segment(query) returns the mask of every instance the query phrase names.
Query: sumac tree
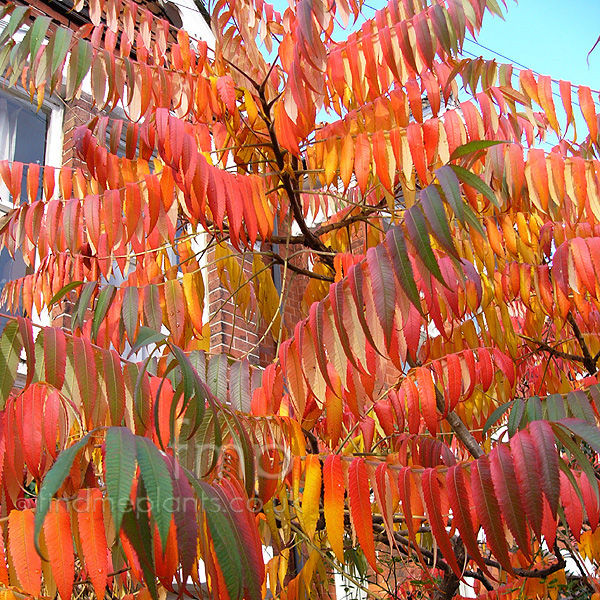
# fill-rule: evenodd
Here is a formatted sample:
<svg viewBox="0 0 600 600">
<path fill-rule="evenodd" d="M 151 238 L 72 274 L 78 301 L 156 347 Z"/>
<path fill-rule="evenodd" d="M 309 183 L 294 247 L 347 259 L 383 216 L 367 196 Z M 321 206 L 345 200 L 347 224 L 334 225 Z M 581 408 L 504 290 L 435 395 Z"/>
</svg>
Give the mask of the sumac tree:
<svg viewBox="0 0 600 600">
<path fill-rule="evenodd" d="M 32 271 L 3 290 L 8 309 L 22 308 L 0 337 L 1 583 L 15 594 L 70 597 L 83 589 L 100 597 L 159 597 L 166 590 L 227 599 L 327 597 L 332 572 L 342 571 L 368 594 L 398 599 L 411 592 L 445 599 L 458 595 L 460 581 L 489 597 L 556 597 L 565 581 L 565 555 L 573 556 L 581 586 L 595 592 L 600 554 L 597 466 L 600 451 L 598 365 L 600 354 L 600 170 L 595 90 L 460 53 L 466 34 L 476 36 L 487 13 L 501 13 L 496 0 L 394 0 L 365 20 L 359 0 L 298 0 L 281 15 L 261 0 L 218 0 L 212 10 L 215 49 L 176 30 L 131 0 L 95 0 L 83 7 L 91 23 L 72 33 L 20 4 L 4 4 L 0 51 L 0 71 L 8 85 L 20 85 L 40 106 L 46 94 L 69 100 L 88 92 L 100 113 L 75 134 L 81 165 L 60 169 L 0 161 L 0 177 L 18 205 L 0 223 L 1 242 L 11 252 L 21 251 Z M 255 319 L 277 347 L 276 359 L 263 369 L 210 350 L 204 305 L 206 257 L 214 261 L 241 318 Z M 40 327 L 38 315 L 57 302 L 69 302 L 72 328 Z M 305 281 L 304 318 L 291 324 L 286 309 L 293 280 Z M 548 135 L 560 140 L 550 153 L 537 146 Z M 282 268 L 281 290 L 273 283 L 272 266 Z"/>
</svg>

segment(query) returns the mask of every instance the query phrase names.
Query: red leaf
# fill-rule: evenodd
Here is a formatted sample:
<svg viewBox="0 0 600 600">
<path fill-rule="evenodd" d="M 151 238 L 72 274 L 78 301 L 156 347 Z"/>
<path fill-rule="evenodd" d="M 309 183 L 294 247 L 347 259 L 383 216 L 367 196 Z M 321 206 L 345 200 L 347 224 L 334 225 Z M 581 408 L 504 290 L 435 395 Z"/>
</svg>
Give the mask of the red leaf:
<svg viewBox="0 0 600 600">
<path fill-rule="evenodd" d="M 45 373 L 46 381 L 60 391 L 64 382 L 66 363 L 66 339 L 64 333 L 61 329 L 52 327 L 44 328 L 44 355 Z"/>
<path fill-rule="evenodd" d="M 533 530 L 539 541 L 541 536 L 543 509 L 541 487 L 538 462 L 530 432 L 525 430 L 516 434 L 511 440 L 510 444 L 516 477 L 525 512 L 531 524 Z"/>
<path fill-rule="evenodd" d="M 512 389 L 513 386 L 514 388 L 516 376 L 515 369 L 515 362 L 499 350 L 494 347 L 493 352 L 495 361 L 497 365 L 501 370 L 508 380 Z"/>
<path fill-rule="evenodd" d="M 553 516 L 550 507 L 546 498 L 543 498 L 543 509 L 542 530 L 546 543 L 549 548 L 553 547 L 555 542 L 557 531 L 557 521 L 556 516 Z"/>
<path fill-rule="evenodd" d="M 540 469 L 541 481 L 541 486 L 548 501 L 554 518 L 557 511 L 560 493 L 560 484 L 558 460 L 558 456 L 554 439 L 554 434 L 550 425 L 545 421 L 533 421 L 529 426 Z"/>
<path fill-rule="evenodd" d="M 469 555 L 474 559 L 483 572 L 489 576 L 489 572 L 485 564 L 481 555 L 477 541 L 477 537 L 472 520 L 471 513 L 471 503 L 466 481 L 464 475 L 462 466 L 457 465 L 450 468 L 446 475 L 446 485 L 449 501 L 453 516 L 453 520 L 461 534 L 461 538 Z"/>
<path fill-rule="evenodd" d="M 413 486 L 411 469 L 409 467 L 401 468 L 398 478 L 398 488 L 400 501 L 402 505 L 402 512 L 409 534 L 409 538 L 414 546 L 416 552 L 422 567 L 428 573 L 429 571 L 422 554 L 420 547 L 417 542 L 414 528 L 413 517 L 412 503 L 411 499 Z"/>
<path fill-rule="evenodd" d="M 578 542 L 580 539 L 583 522 L 583 508 L 579 497 L 568 476 L 561 470 L 560 473 L 560 491 L 561 499 L 568 525 L 571 532 Z"/>
<path fill-rule="evenodd" d="M 164 554 L 162 548 L 162 544 L 156 524 L 154 530 L 154 557 L 156 570 L 156 574 L 164 585 L 169 589 L 172 585 L 177 570 L 178 562 L 176 527 L 172 519 Z"/>
<path fill-rule="evenodd" d="M 498 445 L 490 454 L 492 479 L 498 500 L 508 527 L 515 537 L 521 551 L 528 557 L 530 542 L 524 517 L 525 513 L 519 497 L 519 489 L 509 448 L 504 445 Z"/>
<path fill-rule="evenodd" d="M 422 130 L 419 124 L 413 122 L 408 125 L 407 132 L 407 136 L 414 165 L 418 176 L 423 186 L 427 185 L 429 180 L 425 154 L 424 141 L 423 142 Z"/>
<path fill-rule="evenodd" d="M 597 528 L 599 520 L 599 504 L 597 495 L 588 478 L 585 474 L 581 474 L 579 482 L 579 485 L 583 498 L 587 516 L 592 532 Z"/>
<path fill-rule="evenodd" d="M 459 357 L 453 353 L 447 355 L 446 359 L 447 363 L 447 378 L 448 382 L 447 405 L 448 411 L 453 411 L 459 401 L 462 390 L 462 374 Z"/>
<path fill-rule="evenodd" d="M 367 560 L 374 570 L 378 571 L 376 560 L 374 542 L 372 528 L 372 520 L 370 494 L 369 481 L 364 461 L 360 456 L 353 460 L 349 468 L 348 475 L 348 489 L 350 505 L 350 514 L 359 542 Z"/>
<path fill-rule="evenodd" d="M 15 399 L 15 418 L 18 432 L 21 442 L 25 462 L 31 474 L 39 481 L 40 475 L 40 464 L 43 446 L 42 437 L 42 419 L 44 402 L 46 394 L 46 385 L 33 384 Z"/>
<path fill-rule="evenodd" d="M 471 487 L 477 512 L 486 535 L 486 540 L 497 559 L 508 572 L 512 574 L 512 566 L 508 554 L 508 548 L 504 533 L 500 508 L 494 493 L 494 488 L 492 480 L 489 458 L 484 455 L 471 464 Z"/>
<path fill-rule="evenodd" d="M 419 433 L 420 427 L 420 414 L 421 412 L 419 404 L 419 393 L 411 377 L 407 377 L 402 384 L 401 391 L 403 391 L 405 395 L 407 407 L 406 413 L 408 417 L 409 433 L 415 435 Z"/>
<path fill-rule="evenodd" d="M 578 93 L 578 97 L 581 110 L 589 130 L 591 139 L 594 143 L 597 141 L 598 133 L 597 116 L 596 118 L 595 106 L 590 88 L 586 86 L 579 86 Z"/>
<path fill-rule="evenodd" d="M 380 244 L 374 248 L 370 248 L 367 252 L 367 262 L 371 279 L 373 296 L 375 305 L 375 309 L 383 330 L 386 346 L 389 350 L 391 343 L 392 333 L 394 325 L 394 318 L 396 302 L 395 293 L 395 286 L 390 284 L 394 279 L 394 273 L 391 261 L 384 244 Z"/>
<path fill-rule="evenodd" d="M 478 361 L 479 372 L 479 376 L 484 393 L 488 391 L 493 381 L 494 373 L 494 369 L 489 351 L 485 348 L 479 348 L 478 353 L 479 363 Z"/>
<path fill-rule="evenodd" d="M 459 579 L 463 573 L 456 560 L 456 556 L 451 543 L 450 538 L 446 530 L 440 502 L 440 498 L 441 494 L 436 469 L 429 468 L 425 470 L 422 476 L 423 493 L 427 510 L 428 519 L 431 526 L 432 532 L 441 550 L 445 560 L 450 566 Z"/>
</svg>

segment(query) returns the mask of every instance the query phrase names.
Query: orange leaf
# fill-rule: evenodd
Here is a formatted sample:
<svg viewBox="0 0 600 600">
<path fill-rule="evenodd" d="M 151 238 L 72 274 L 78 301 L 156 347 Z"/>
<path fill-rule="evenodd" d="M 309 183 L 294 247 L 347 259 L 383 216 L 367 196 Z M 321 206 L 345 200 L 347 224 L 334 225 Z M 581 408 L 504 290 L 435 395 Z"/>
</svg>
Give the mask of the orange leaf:
<svg viewBox="0 0 600 600">
<path fill-rule="evenodd" d="M 201 333 L 203 325 L 202 318 L 204 303 L 204 282 L 200 270 L 193 272 L 183 273 L 183 277 L 182 282 L 184 295 L 189 315 L 193 326 L 199 334 Z"/>
<path fill-rule="evenodd" d="M 567 118 L 567 129 L 570 123 L 574 123 L 573 114 L 572 102 L 571 95 L 571 83 L 567 81 L 561 80 L 559 82 L 559 86 L 561 98 L 565 111 Z"/>
<path fill-rule="evenodd" d="M 344 562 L 343 542 L 344 522 L 344 500 L 343 471 L 340 455 L 329 455 L 326 459 L 323 466 L 324 500 L 324 512 L 327 529 L 326 529 L 329 542 L 336 556 L 340 562 Z"/>
<path fill-rule="evenodd" d="M 157 524 L 155 525 L 154 532 L 154 556 L 156 568 L 156 575 L 160 578 L 163 585 L 171 586 L 177 569 L 178 561 L 176 529 L 174 519 L 172 519 L 170 526 L 165 552 L 162 551 L 162 544 L 159 536 Z"/>
<path fill-rule="evenodd" d="M 107 543 L 104 524 L 102 491 L 96 488 L 79 490 L 76 506 L 79 534 L 85 562 L 89 577 L 93 585 L 97 598 L 104 598 L 108 570 L 107 551 Z"/>
<path fill-rule="evenodd" d="M 34 514 L 30 508 L 23 511 L 13 510 L 9 516 L 9 549 L 18 579 L 23 589 L 34 596 L 39 596 L 41 592 L 41 559 L 35 548 L 34 541 Z"/>
<path fill-rule="evenodd" d="M 340 163 L 340 176 L 345 188 L 347 189 L 350 183 L 354 167 L 354 140 L 351 134 L 348 134 L 344 139 L 341 150 Z"/>
<path fill-rule="evenodd" d="M 355 145 L 355 168 L 356 178 L 360 189 L 363 194 L 365 193 L 367 186 L 369 175 L 371 159 L 371 149 L 368 137 L 365 133 L 361 133 L 356 136 Z"/>
<path fill-rule="evenodd" d="M 65 503 L 54 499 L 51 508 L 44 521 L 44 535 L 48 552 L 53 575 L 60 595 L 63 600 L 71 599 L 74 577 L 74 563 L 73 542 L 70 516 Z"/>
<path fill-rule="evenodd" d="M 171 279 L 165 282 L 165 294 L 167 313 L 167 322 L 175 343 L 180 344 L 184 333 L 185 325 L 185 305 L 183 289 L 179 281 Z"/>
<path fill-rule="evenodd" d="M 552 97 L 552 82 L 549 76 L 540 75 L 538 78 L 538 95 L 540 104 L 546 115 L 551 126 L 558 135 L 560 130 Z"/>
<path fill-rule="evenodd" d="M 0 525 L 0 582 L 7 586 L 10 584 L 9 579 L 6 557 L 4 541 L 4 529 Z"/>
<path fill-rule="evenodd" d="M 431 373 L 427 368 L 422 367 L 418 367 L 415 372 L 419 391 L 419 395 L 421 403 L 421 408 L 426 425 L 433 437 L 437 434 L 437 423 L 438 419 L 436 403 L 436 393 L 434 384 Z"/>
<path fill-rule="evenodd" d="M 590 88 L 586 86 L 579 86 L 578 92 L 579 104 L 589 130 L 592 141 L 596 142 L 598 135 L 598 128 L 594 102 L 592 96 Z"/>
<path fill-rule="evenodd" d="M 428 172 L 426 163 L 425 152 L 423 137 L 423 133 L 420 125 L 413 122 L 408 125 L 407 132 L 408 141 L 414 165 L 418 176 L 423 186 L 427 185 L 428 181 Z"/>
<path fill-rule="evenodd" d="M 311 540 L 314 537 L 317 521 L 319 517 L 319 505 L 321 490 L 321 472 L 319 459 L 318 455 L 310 454 L 306 456 L 305 475 L 305 480 L 302 501 L 302 518 L 306 534 Z"/>
</svg>

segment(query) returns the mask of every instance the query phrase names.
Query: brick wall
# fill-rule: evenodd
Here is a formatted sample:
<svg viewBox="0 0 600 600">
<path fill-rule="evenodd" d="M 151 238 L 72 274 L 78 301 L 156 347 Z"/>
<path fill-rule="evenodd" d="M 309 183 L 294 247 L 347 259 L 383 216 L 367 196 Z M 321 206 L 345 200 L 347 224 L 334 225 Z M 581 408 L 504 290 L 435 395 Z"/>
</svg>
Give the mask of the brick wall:
<svg viewBox="0 0 600 600">
<path fill-rule="evenodd" d="M 211 332 L 211 348 L 215 351 L 230 352 L 234 357 L 246 356 L 253 365 L 266 366 L 273 361 L 276 355 L 279 338 L 278 332 L 267 331 L 268 324 L 255 305 L 250 307 L 247 315 L 242 315 L 239 309 L 235 310 L 233 302 L 229 298 L 230 292 L 222 286 L 215 261 L 214 250 L 207 254 L 208 302 Z M 296 323 L 306 315 L 302 305 L 303 296 L 308 280 L 307 276 L 296 274 L 288 269 L 286 281 L 282 281 L 283 301 L 281 311 L 283 324 L 288 335 L 292 334 Z M 291 259 L 292 264 L 306 269 L 306 254 Z M 247 278 L 251 277 L 251 262 L 246 258 L 244 271 Z M 289 247 L 289 255 L 298 252 L 299 247 Z M 280 247 L 280 253 L 285 259 L 285 248 Z M 285 335 L 281 335 L 281 341 L 285 340 Z M 281 276 L 285 270 L 281 267 Z"/>
</svg>

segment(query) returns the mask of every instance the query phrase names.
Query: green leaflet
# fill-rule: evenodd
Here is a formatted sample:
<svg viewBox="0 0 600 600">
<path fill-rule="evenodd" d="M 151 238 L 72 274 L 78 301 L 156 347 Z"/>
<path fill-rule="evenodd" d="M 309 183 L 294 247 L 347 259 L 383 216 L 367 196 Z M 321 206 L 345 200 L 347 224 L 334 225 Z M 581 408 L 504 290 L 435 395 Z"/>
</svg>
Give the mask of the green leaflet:
<svg viewBox="0 0 600 600">
<path fill-rule="evenodd" d="M 148 327 L 156 331 L 160 331 L 162 324 L 162 312 L 160 306 L 160 302 L 158 288 L 154 283 L 145 288 L 144 293 L 144 313 Z"/>
<path fill-rule="evenodd" d="M 168 336 L 145 326 L 140 326 L 135 342 L 130 351 L 129 356 L 134 354 L 142 348 L 152 344 L 158 344 L 164 341 Z"/>
<path fill-rule="evenodd" d="M 72 321 L 71 328 L 73 332 L 78 326 L 83 327 L 86 312 L 88 308 L 90 300 L 96 288 L 97 284 L 94 282 L 89 282 L 84 285 L 80 295 L 75 304 L 72 316 Z"/>
<path fill-rule="evenodd" d="M 49 63 L 51 76 L 50 89 L 53 91 L 56 87 L 58 81 L 62 76 L 62 66 L 68 52 L 73 33 L 70 30 L 63 27 L 58 27 L 49 42 L 48 51 L 51 49 L 51 58 Z"/>
<path fill-rule="evenodd" d="M 451 167 L 461 181 L 474 188 L 488 199 L 496 208 L 500 208 L 498 201 L 492 189 L 478 176 L 458 165 L 451 165 Z"/>
<path fill-rule="evenodd" d="M 212 393 L 221 401 L 225 401 L 227 397 L 227 356 L 222 353 L 211 357 L 209 362 L 207 376 L 207 383 Z"/>
<path fill-rule="evenodd" d="M 183 380 L 183 387 L 184 399 L 182 411 L 186 409 L 191 399 L 195 400 L 194 406 L 195 408 L 195 419 L 194 430 L 197 429 L 204 418 L 206 400 L 208 396 L 206 387 L 187 356 L 181 349 L 174 345 L 170 345 L 171 349 L 180 367 Z"/>
<path fill-rule="evenodd" d="M 511 143 L 505 140 L 474 140 L 456 148 L 449 158 L 450 162 L 457 159 L 490 147 L 502 144 Z"/>
<path fill-rule="evenodd" d="M 514 401 L 509 401 L 497 407 L 489 417 L 486 422 L 483 428 L 483 434 L 485 435 L 489 429 L 493 426 L 512 405 Z"/>
<path fill-rule="evenodd" d="M 580 437 L 596 452 L 600 453 L 600 429 L 596 426 L 582 420 L 574 418 L 566 418 L 556 424 L 565 428 L 574 434 Z"/>
<path fill-rule="evenodd" d="M 526 403 L 526 409 L 527 421 L 531 422 L 539 420 L 543 418 L 541 399 L 537 396 L 529 397 Z"/>
<path fill-rule="evenodd" d="M 461 223 L 465 224 L 464 205 L 460 190 L 459 180 L 448 164 L 434 171 L 443 191 L 445 197 L 455 214 L 457 218 Z"/>
<path fill-rule="evenodd" d="M 400 225 L 389 230 L 386 235 L 386 242 L 397 279 L 408 298 L 421 314 L 423 314 L 421 304 L 419 292 L 417 288 L 404 237 Z"/>
<path fill-rule="evenodd" d="M 75 458 L 78 453 L 85 445 L 89 440 L 90 432 L 77 442 L 60 453 L 55 463 L 45 476 L 38 495 L 34 523 L 34 539 L 37 551 L 41 554 L 39 543 L 39 535 L 44 522 L 45 517 L 51 505 L 51 501 L 56 492 L 60 489 L 64 481 L 69 474 Z"/>
<path fill-rule="evenodd" d="M 127 287 L 124 293 L 121 312 L 122 321 L 129 340 L 133 340 L 135 334 L 138 321 L 139 307 L 139 292 L 137 287 L 131 286 L 132 287 Z"/>
<path fill-rule="evenodd" d="M 208 526 L 214 545 L 215 553 L 227 587 L 230 600 L 236 600 L 241 597 L 243 589 L 243 573 L 241 557 L 245 554 L 244 548 L 239 545 L 235 525 L 229 517 L 227 510 L 223 507 L 219 497 L 208 483 L 197 480 L 191 473 L 185 471 L 187 478 L 199 500 L 207 520 Z"/>
<path fill-rule="evenodd" d="M 81 281 L 75 281 L 68 284 L 59 290 L 52 298 L 48 304 L 48 308 L 54 304 L 56 304 L 60 300 L 67 294 L 74 289 L 80 286 L 85 282 Z"/>
<path fill-rule="evenodd" d="M 596 477 L 594 468 L 577 443 L 572 439 L 569 431 L 564 428 L 559 424 L 553 424 L 552 427 L 557 438 L 573 456 L 585 474 L 597 498 L 599 498 L 599 493 L 598 482 Z M 577 485 L 575 489 L 579 489 Z"/>
<path fill-rule="evenodd" d="M 523 417 L 525 410 L 525 404 L 522 398 L 518 398 L 513 401 L 512 408 L 509 416 L 508 423 L 508 431 L 509 437 L 513 437 L 519 427 Z"/>
<path fill-rule="evenodd" d="M 572 391 L 567 394 L 566 400 L 570 410 L 574 417 L 588 422 L 595 425 L 596 421 L 594 412 L 590 404 L 586 394 L 582 391 Z"/>
<path fill-rule="evenodd" d="M 545 406 L 548 420 L 552 421 L 556 421 L 566 418 L 566 413 L 563 399 L 560 394 L 553 394 L 546 397 Z"/>
<path fill-rule="evenodd" d="M 31 9 L 27 6 L 16 6 L 12 12 L 9 22 L 0 35 L 0 46 L 2 46 L 6 43 L 8 39 L 13 37 L 14 33 L 21 27 L 30 14 Z"/>
<path fill-rule="evenodd" d="M 4 409 L 8 397 L 14 385 L 20 358 L 20 354 L 23 347 L 23 343 L 19 331 L 19 326 L 17 320 L 11 320 L 6 325 L 0 339 L 0 410 Z"/>
<path fill-rule="evenodd" d="M 420 192 L 420 196 L 421 202 L 425 215 L 433 233 L 440 244 L 450 255 L 459 258 L 458 254 L 453 242 L 452 235 L 449 228 L 448 221 L 441 196 L 435 186 L 429 186 Z"/>
<path fill-rule="evenodd" d="M 231 365 L 230 374 L 230 399 L 232 407 L 236 410 L 246 413 L 250 413 L 250 404 L 251 400 L 250 385 L 250 378 L 249 363 L 246 359 L 236 361 Z"/>
<path fill-rule="evenodd" d="M 131 488 L 136 469 L 136 438 L 127 427 L 112 427 L 107 430 L 106 437 L 105 476 L 107 492 L 110 504 L 116 531 L 120 530 L 121 522 L 129 500 Z"/>
<path fill-rule="evenodd" d="M 92 329 L 91 333 L 92 339 L 96 340 L 100 326 L 106 315 L 116 292 L 116 288 L 112 285 L 108 285 L 99 293 L 94 313 L 92 324 Z"/>
<path fill-rule="evenodd" d="M 46 33 L 51 22 L 51 19 L 47 16 L 43 15 L 36 18 L 34 23 L 31 28 L 30 49 L 31 58 L 35 60 L 38 52 L 46 36 Z"/>
<path fill-rule="evenodd" d="M 441 283 L 446 286 L 446 283 L 443 278 L 436 258 L 431 247 L 427 225 L 423 213 L 417 205 L 413 205 L 405 214 L 405 221 L 408 231 L 411 240 L 415 246 L 417 253 L 430 273 Z"/>
<path fill-rule="evenodd" d="M 141 476 L 145 486 L 153 516 L 156 521 L 164 550 L 166 546 L 172 513 L 173 490 L 170 475 L 163 456 L 150 439 L 136 436 L 137 459 L 140 467 Z"/>
<path fill-rule="evenodd" d="M 154 600 L 158 600 L 158 593 L 155 574 L 154 557 L 152 549 L 152 543 L 148 512 L 143 510 L 136 513 L 130 503 L 124 512 L 123 525 L 123 530 L 138 556 L 150 594 Z M 139 481 L 137 500 L 142 499 L 145 491 L 143 481 Z"/>
<path fill-rule="evenodd" d="M 390 348 L 394 324 L 394 319 L 396 302 L 394 286 L 389 284 L 393 279 L 393 268 L 388 254 L 384 246 L 381 244 L 374 248 L 369 248 L 367 255 L 367 261 L 372 283 L 372 289 L 376 312 L 383 330 L 386 346 L 389 349 Z"/>
</svg>

